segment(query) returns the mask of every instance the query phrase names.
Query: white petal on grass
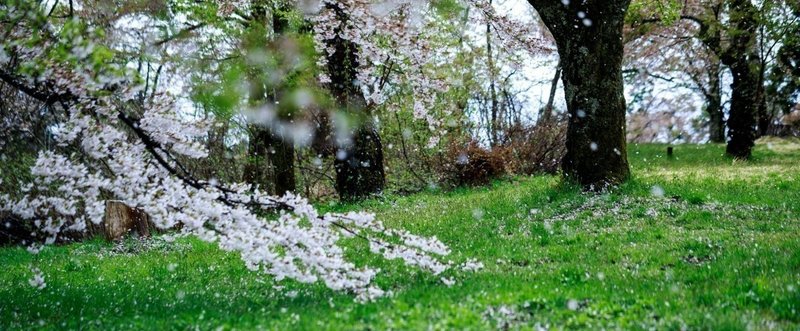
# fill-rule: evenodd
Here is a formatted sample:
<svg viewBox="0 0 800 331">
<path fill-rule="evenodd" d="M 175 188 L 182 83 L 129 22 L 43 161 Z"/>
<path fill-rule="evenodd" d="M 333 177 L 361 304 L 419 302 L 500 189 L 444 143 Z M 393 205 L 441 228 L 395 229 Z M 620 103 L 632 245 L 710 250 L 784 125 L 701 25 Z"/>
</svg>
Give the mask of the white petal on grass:
<svg viewBox="0 0 800 331">
<path fill-rule="evenodd" d="M 567 301 L 567 308 L 574 311 L 578 309 L 579 308 L 579 304 L 577 300 L 571 299 Z"/>
<path fill-rule="evenodd" d="M 665 193 L 664 189 L 660 186 L 659 185 L 655 185 L 651 187 L 651 195 L 655 196 L 656 197 L 664 197 Z"/>
</svg>

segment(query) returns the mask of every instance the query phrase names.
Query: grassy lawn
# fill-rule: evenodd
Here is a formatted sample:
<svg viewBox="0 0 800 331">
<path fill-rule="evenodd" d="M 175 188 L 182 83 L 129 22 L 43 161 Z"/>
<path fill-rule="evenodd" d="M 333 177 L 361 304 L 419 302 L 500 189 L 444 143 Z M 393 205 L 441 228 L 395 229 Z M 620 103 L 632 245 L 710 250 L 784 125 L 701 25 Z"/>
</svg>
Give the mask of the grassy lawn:
<svg viewBox="0 0 800 331">
<path fill-rule="evenodd" d="M 395 296 L 364 304 L 355 303 L 352 296 L 327 290 L 324 286 L 272 281 L 270 277 L 248 271 L 235 254 L 223 253 L 213 245 L 190 239 L 169 243 L 157 239 L 144 243 L 132 240 L 115 246 L 98 241 L 44 249 L 38 256 L 19 248 L 0 248 L 0 330 L 29 329 L 304 329 L 308 330 L 451 329 L 621 328 L 626 329 L 800 329 L 800 145 L 777 142 L 759 144 L 751 162 L 735 162 L 723 156 L 724 145 L 676 146 L 674 158 L 667 158 L 665 145 L 631 145 L 629 150 L 634 179 L 613 192 L 600 195 L 581 194 L 577 188 L 560 185 L 557 177 L 543 176 L 497 182 L 493 187 L 426 193 L 366 202 L 359 206 L 324 206 L 336 210 L 364 208 L 373 211 L 390 226 L 407 228 L 415 233 L 437 236 L 451 247 L 456 264 L 474 257 L 486 265 L 477 272 L 447 272 L 458 281 L 449 288 L 436 277 L 366 255 L 363 243 L 348 244 L 357 261 L 382 267 L 383 273 L 376 281 Z M 33 266 L 42 269 L 48 286 L 39 291 L 28 284 Z"/>
</svg>

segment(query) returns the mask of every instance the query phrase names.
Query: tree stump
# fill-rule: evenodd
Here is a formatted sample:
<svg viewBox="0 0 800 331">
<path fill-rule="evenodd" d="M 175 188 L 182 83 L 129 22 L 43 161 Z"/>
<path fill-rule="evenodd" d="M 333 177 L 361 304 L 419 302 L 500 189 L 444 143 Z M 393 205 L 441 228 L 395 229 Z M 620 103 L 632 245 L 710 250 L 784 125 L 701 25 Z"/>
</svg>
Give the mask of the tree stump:
<svg viewBox="0 0 800 331">
<path fill-rule="evenodd" d="M 120 201 L 110 200 L 106 202 L 103 229 L 104 236 L 107 241 L 117 241 L 122 239 L 124 235 L 133 230 L 141 237 L 150 237 L 149 220 L 149 216 L 142 211 L 128 206 Z"/>
</svg>

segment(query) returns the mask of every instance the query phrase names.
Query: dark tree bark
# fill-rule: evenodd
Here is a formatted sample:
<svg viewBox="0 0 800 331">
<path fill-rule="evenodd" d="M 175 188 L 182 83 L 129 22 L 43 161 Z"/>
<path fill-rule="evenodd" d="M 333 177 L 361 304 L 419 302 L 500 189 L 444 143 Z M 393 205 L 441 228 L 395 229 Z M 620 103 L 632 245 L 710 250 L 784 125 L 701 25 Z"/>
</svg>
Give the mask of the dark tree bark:
<svg viewBox="0 0 800 331">
<path fill-rule="evenodd" d="M 369 121 L 358 127 L 354 133 L 352 143 L 341 149 L 343 155 L 338 155 L 334 163 L 336 174 L 336 188 L 342 200 L 349 201 L 362 199 L 374 195 L 379 194 L 383 191 L 385 179 L 382 148 L 379 133 Z"/>
<path fill-rule="evenodd" d="M 270 147 L 269 151 L 272 157 L 273 172 L 275 181 L 275 194 L 282 195 L 296 191 L 295 164 L 295 151 L 294 142 L 287 138 L 279 135 L 273 131 L 270 134 Z M 289 23 L 288 18 L 279 14 L 279 10 L 273 7 L 272 12 L 272 17 L 273 39 L 287 32 L 289 28 Z M 294 114 L 290 113 L 279 112 L 279 118 L 282 122 L 287 123 L 292 121 Z M 273 92 L 267 94 L 270 96 L 269 101 L 274 104 L 277 99 L 277 95 Z"/>
<path fill-rule="evenodd" d="M 708 69 L 708 73 L 709 77 L 707 90 L 705 94 L 706 101 L 705 110 L 709 117 L 709 138 L 712 143 L 725 143 L 725 128 L 724 113 L 722 108 L 721 93 L 721 84 L 720 80 L 721 68 L 719 61 L 715 61 Z"/>
<path fill-rule="evenodd" d="M 269 133 L 265 128 L 258 125 L 248 125 L 249 139 L 247 153 L 247 158 L 243 175 L 243 181 L 249 184 L 257 186 L 261 189 L 271 192 L 271 183 L 268 164 L 269 160 L 268 149 Z"/>
<path fill-rule="evenodd" d="M 287 192 L 291 193 L 296 191 L 295 167 L 294 163 L 295 159 L 295 149 L 292 141 L 290 141 L 271 132 L 269 143 L 270 146 L 268 152 L 271 153 L 272 166 L 272 170 L 274 177 L 275 188 L 274 193 L 280 195 L 286 194 Z"/>
<path fill-rule="evenodd" d="M 700 17 L 683 15 L 682 18 L 692 20 L 699 25 L 698 38 L 713 52 L 718 56 L 722 63 L 729 67 L 733 76 L 731 103 L 729 118 L 727 122 L 729 139 L 726 148 L 726 153 L 736 158 L 745 159 L 750 157 L 756 136 L 756 118 L 758 110 L 759 96 L 761 90 L 758 69 L 758 56 L 755 50 L 755 40 L 758 24 L 756 7 L 748 0 L 728 0 L 709 7 L 707 13 Z M 721 14 L 725 6 L 728 10 L 729 21 L 724 26 L 721 21 Z M 731 40 L 725 48 L 721 41 L 721 31 Z"/>
<path fill-rule="evenodd" d="M 326 42 L 336 50 L 333 54 L 328 57 L 328 71 L 331 81 L 328 87 L 339 109 L 349 115 L 354 124 L 350 131 L 352 138 L 339 143 L 334 163 L 336 174 L 336 189 L 341 199 L 345 201 L 359 200 L 374 195 L 381 194 L 385 185 L 385 178 L 382 146 L 379 134 L 374 125 L 371 115 L 371 110 L 359 87 L 356 82 L 358 65 L 357 47 L 353 42 L 337 37 Z M 349 18 L 338 8 L 333 8 L 337 13 L 338 18 L 344 22 Z"/>
<path fill-rule="evenodd" d="M 736 158 L 748 159 L 751 155 L 756 137 L 755 127 L 758 108 L 759 89 L 758 56 L 755 49 L 757 22 L 757 10 L 749 0 L 729 0 L 728 4 L 730 12 L 730 26 L 729 35 L 731 39 L 730 46 L 721 53 L 720 60 L 731 69 L 733 78 L 730 113 L 728 121 L 728 133 L 729 139 L 726 149 L 727 154 Z"/>
<path fill-rule="evenodd" d="M 621 67 L 623 54 L 623 29 L 624 19 L 630 0 L 606 0 L 572 1 L 567 5 L 558 0 L 529 0 L 530 4 L 537 10 L 556 40 L 560 59 L 567 106 L 570 115 L 567 136 L 567 151 L 562 164 L 565 178 L 581 183 L 585 188 L 596 190 L 625 181 L 630 175 L 625 136 L 625 122 L 626 108 Z"/>
<path fill-rule="evenodd" d="M 320 157 L 328 157 L 335 154 L 335 144 L 331 124 L 331 119 L 328 110 L 319 109 L 315 109 L 308 113 L 310 120 L 314 125 L 314 136 L 311 145 L 311 149 Z"/>
<path fill-rule="evenodd" d="M 277 134 L 274 129 L 275 125 L 270 126 L 254 125 L 250 127 L 251 139 L 248 151 L 248 163 L 245 170 L 245 182 L 258 185 L 272 194 L 282 195 L 288 192 L 296 191 L 294 156 L 295 152 L 293 142 Z M 267 24 L 271 24 L 272 39 L 286 32 L 288 28 L 288 22 L 286 18 L 281 16 L 275 8 L 270 9 L 272 20 L 267 21 L 267 4 L 259 2 L 254 5 L 252 21 L 262 26 L 255 27 L 257 33 L 263 34 L 263 45 L 249 45 L 253 47 L 261 47 L 266 46 L 268 42 L 267 34 L 269 30 Z M 251 98 L 254 103 L 264 103 L 275 104 L 277 89 L 268 92 L 257 74 L 252 84 Z M 288 122 L 292 115 L 279 112 L 278 122 Z"/>
<path fill-rule="evenodd" d="M 750 61 L 742 59 L 729 64 L 733 77 L 730 113 L 728 121 L 728 132 L 729 140 L 726 149 L 727 154 L 736 158 L 747 159 L 751 156 L 752 150 L 756 136 L 755 125 L 758 105 L 757 101 L 758 95 L 758 82 L 757 73 L 751 65 Z"/>
</svg>

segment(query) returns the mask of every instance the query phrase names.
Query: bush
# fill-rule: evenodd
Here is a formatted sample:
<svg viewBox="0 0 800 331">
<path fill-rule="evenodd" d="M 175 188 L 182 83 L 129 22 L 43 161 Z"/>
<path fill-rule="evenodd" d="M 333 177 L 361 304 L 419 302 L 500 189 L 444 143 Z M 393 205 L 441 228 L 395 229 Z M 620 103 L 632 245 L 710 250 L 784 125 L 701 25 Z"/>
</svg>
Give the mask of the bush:
<svg viewBox="0 0 800 331">
<path fill-rule="evenodd" d="M 506 174 L 505 162 L 503 149 L 490 150 L 480 146 L 476 141 L 472 140 L 466 144 L 452 143 L 445 154 L 445 159 L 440 166 L 440 178 L 444 185 L 452 187 L 488 185 L 492 179 L 499 178 Z"/>
<path fill-rule="evenodd" d="M 561 162 L 566 152 L 566 139 L 567 121 L 562 119 L 540 123 L 533 126 L 518 125 L 510 128 L 507 132 L 507 142 L 503 148 L 508 169 L 511 173 L 527 175 L 545 173 L 554 174 L 559 171 Z"/>
<path fill-rule="evenodd" d="M 793 112 L 790 113 L 783 116 L 782 120 L 782 124 L 776 135 L 783 136 L 800 136 L 800 104 L 798 104 Z"/>
</svg>

